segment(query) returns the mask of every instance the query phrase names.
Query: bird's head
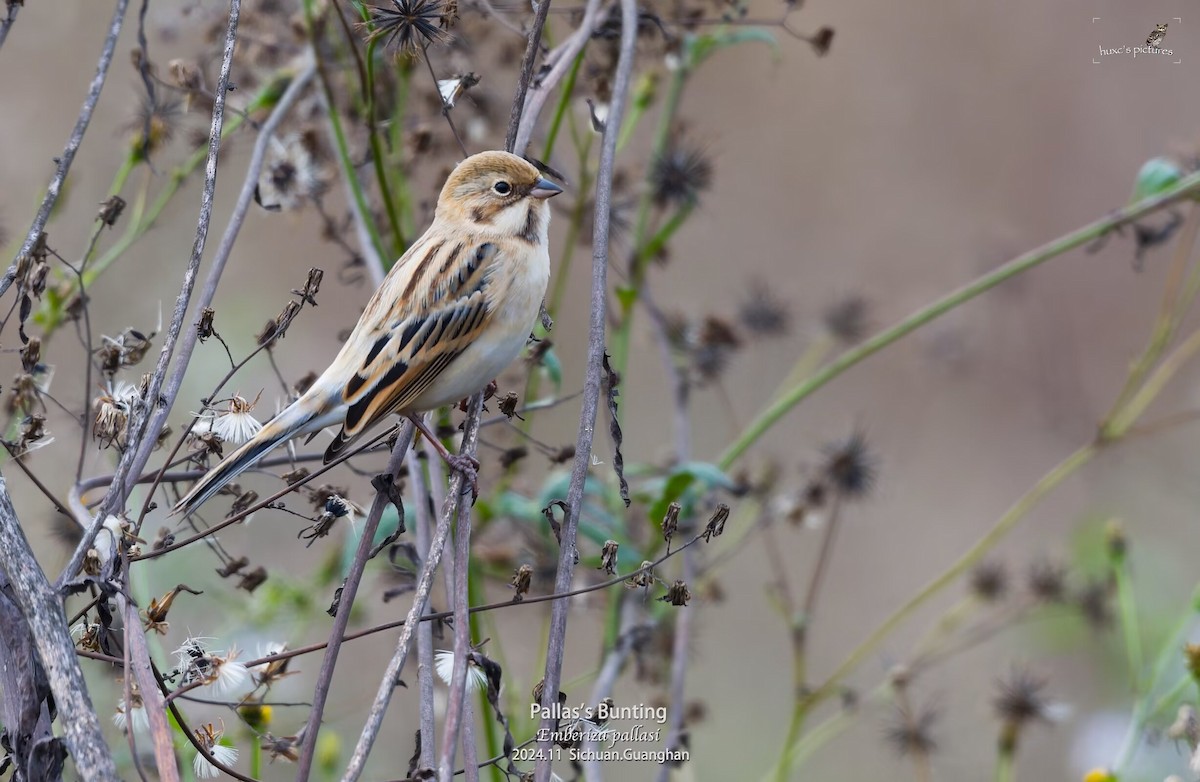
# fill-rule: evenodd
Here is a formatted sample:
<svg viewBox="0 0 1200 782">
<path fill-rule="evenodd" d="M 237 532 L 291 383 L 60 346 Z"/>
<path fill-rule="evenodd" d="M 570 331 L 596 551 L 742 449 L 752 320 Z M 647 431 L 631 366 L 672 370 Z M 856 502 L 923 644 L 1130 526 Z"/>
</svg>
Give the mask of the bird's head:
<svg viewBox="0 0 1200 782">
<path fill-rule="evenodd" d="M 562 192 L 562 188 L 542 176 L 538 168 L 519 156 L 504 151 L 488 151 L 473 155 L 460 162 L 449 176 L 440 194 L 436 215 L 438 219 L 473 225 L 478 230 L 525 236 L 531 241 L 544 233 L 548 218 L 546 199 Z"/>
</svg>

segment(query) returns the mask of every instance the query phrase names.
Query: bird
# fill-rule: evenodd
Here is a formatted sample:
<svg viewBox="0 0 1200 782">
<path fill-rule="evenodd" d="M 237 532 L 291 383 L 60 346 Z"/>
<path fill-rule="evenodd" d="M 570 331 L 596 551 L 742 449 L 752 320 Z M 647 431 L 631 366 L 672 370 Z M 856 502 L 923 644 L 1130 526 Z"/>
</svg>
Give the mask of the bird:
<svg viewBox="0 0 1200 782">
<path fill-rule="evenodd" d="M 1163 41 L 1169 24 L 1156 24 L 1155 28 L 1148 37 L 1146 43 L 1148 47 L 1157 48 Z"/>
<path fill-rule="evenodd" d="M 409 417 L 451 467 L 465 474 L 475 492 L 476 460 L 449 453 L 425 425 L 419 414 L 459 401 L 483 388 L 515 359 L 531 336 L 549 283 L 549 199 L 564 190 L 542 175 L 541 169 L 520 156 L 502 151 L 486 151 L 465 158 L 452 170 L 440 192 L 431 225 L 398 260 L 368 302 L 358 322 L 329 367 L 300 396 L 196 482 L 172 510 L 172 515 L 190 513 L 274 448 L 299 435 L 311 439 L 328 427 L 341 425 L 324 454 L 325 464 L 339 457 L 375 424 L 393 414 Z"/>
</svg>

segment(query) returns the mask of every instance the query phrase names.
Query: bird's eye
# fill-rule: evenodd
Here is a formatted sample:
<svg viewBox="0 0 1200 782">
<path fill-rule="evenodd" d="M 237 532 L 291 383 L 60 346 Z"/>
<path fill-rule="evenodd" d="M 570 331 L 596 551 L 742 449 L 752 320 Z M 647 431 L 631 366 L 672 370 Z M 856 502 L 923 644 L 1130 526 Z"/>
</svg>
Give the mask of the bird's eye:
<svg viewBox="0 0 1200 782">
<path fill-rule="evenodd" d="M 507 195 L 511 191 L 511 187 L 509 183 L 504 181 L 499 181 L 494 184 L 493 188 L 495 192 L 501 195 Z"/>
</svg>

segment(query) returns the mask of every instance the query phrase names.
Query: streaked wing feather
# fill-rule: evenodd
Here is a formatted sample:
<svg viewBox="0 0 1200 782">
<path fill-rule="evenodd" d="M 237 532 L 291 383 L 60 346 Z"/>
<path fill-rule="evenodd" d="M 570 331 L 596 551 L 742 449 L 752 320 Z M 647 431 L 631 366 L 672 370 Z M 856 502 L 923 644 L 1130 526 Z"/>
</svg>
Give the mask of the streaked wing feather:
<svg viewBox="0 0 1200 782">
<path fill-rule="evenodd" d="M 486 292 L 489 272 L 496 260 L 498 247 L 488 242 L 465 251 L 468 245 L 439 242 L 422 258 L 410 261 L 417 264 L 403 291 L 407 295 L 392 305 L 392 310 L 373 333 L 364 335 L 359 344 L 371 345 L 362 364 L 343 390 L 343 400 L 349 405 L 343 429 L 327 449 L 325 457 L 328 462 L 381 418 L 411 406 L 487 326 L 491 315 Z"/>
</svg>

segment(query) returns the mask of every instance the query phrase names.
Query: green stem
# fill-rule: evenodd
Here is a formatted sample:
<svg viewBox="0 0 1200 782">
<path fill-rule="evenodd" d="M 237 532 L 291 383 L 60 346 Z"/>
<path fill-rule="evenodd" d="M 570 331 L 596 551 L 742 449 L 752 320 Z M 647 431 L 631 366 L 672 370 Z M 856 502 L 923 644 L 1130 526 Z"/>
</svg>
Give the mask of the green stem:
<svg viewBox="0 0 1200 782">
<path fill-rule="evenodd" d="M 379 39 L 369 40 L 366 51 L 367 97 L 367 112 L 369 139 L 375 173 L 384 206 L 393 235 L 393 253 L 389 255 L 385 254 L 381 258 L 398 257 L 402 253 L 407 244 L 400 222 L 400 217 L 392 193 L 385 166 L 385 160 L 382 142 L 378 131 L 376 114 L 377 104 L 375 93 L 375 49 Z"/>
<path fill-rule="evenodd" d="M 501 754 L 501 739 L 498 733 L 498 723 L 491 717 L 492 709 L 488 700 L 486 688 L 479 691 L 479 705 L 480 723 L 484 725 L 485 743 L 488 757 L 495 757 Z M 468 593 L 468 605 L 481 605 L 487 601 L 483 588 L 484 575 L 481 571 L 477 562 L 473 559 L 469 562 Z M 470 638 L 483 639 L 480 626 L 484 616 L 480 614 L 470 614 Z M 494 782 L 503 782 L 503 777 L 499 769 L 493 766 L 490 775 Z M 494 647 L 490 652 L 490 656 L 503 662 L 502 657 Z M 492 639 L 491 644 L 496 645 L 499 641 Z"/>
<path fill-rule="evenodd" d="M 1124 224 L 1158 210 L 1190 194 L 1200 186 L 1200 172 L 1183 179 L 1174 187 L 1160 195 L 1142 200 L 1020 256 L 918 311 L 897 324 L 844 353 L 765 408 L 734 443 L 727 448 L 718 461 L 722 469 L 727 469 L 795 405 L 850 368 L 946 313 L 999 285 L 1051 259 L 1087 243 Z"/>
<path fill-rule="evenodd" d="M 570 105 L 570 101 L 584 57 L 586 49 L 586 45 L 576 57 L 561 89 L 559 98 L 548 134 L 542 157 L 544 161 L 550 161 L 563 120 Z M 587 188 L 581 184 L 579 192 L 587 192 Z"/>
<path fill-rule="evenodd" d="M 995 782 L 1015 782 L 1015 773 L 1014 752 L 1010 749 L 1001 749 L 997 754 L 997 759 L 995 773 Z"/>
<path fill-rule="evenodd" d="M 1126 555 L 1122 555 L 1115 564 L 1114 571 L 1116 583 L 1118 613 L 1130 672 L 1130 680 L 1135 694 L 1140 697 L 1142 693 L 1143 667 L 1143 652 L 1137 613 L 1137 608 Z"/>
<path fill-rule="evenodd" d="M 632 326 L 634 304 L 643 281 L 646 263 L 639 257 L 638 248 L 642 248 L 645 237 L 648 232 L 653 201 L 652 188 L 646 187 L 640 198 L 633 237 L 635 256 L 631 270 L 630 290 L 634 293 L 621 299 L 621 310 L 612 345 L 612 366 L 619 376 L 625 377 L 627 368 L 630 334 Z M 647 185 L 649 181 L 649 174 L 655 162 L 663 157 L 670 139 L 670 133 L 679 105 L 688 70 L 684 66 L 672 71 L 650 156 L 650 164 L 647 168 Z"/>
</svg>

